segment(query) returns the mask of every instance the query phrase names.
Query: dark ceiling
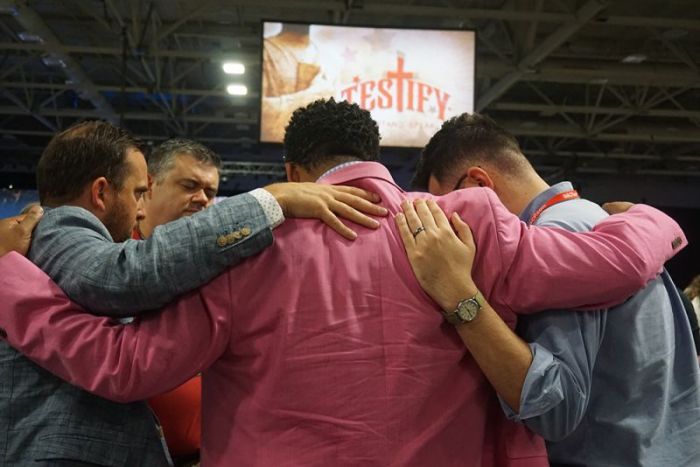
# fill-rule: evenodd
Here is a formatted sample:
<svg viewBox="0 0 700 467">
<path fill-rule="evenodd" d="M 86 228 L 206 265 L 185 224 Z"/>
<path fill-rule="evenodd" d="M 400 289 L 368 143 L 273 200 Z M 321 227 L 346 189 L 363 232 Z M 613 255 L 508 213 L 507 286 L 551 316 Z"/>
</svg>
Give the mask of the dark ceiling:
<svg viewBox="0 0 700 467">
<path fill-rule="evenodd" d="M 258 144 L 260 32 L 261 19 L 270 19 L 363 25 L 476 29 L 478 42 L 476 95 L 477 109 L 495 118 L 518 136 L 525 151 L 551 180 L 564 177 L 603 186 L 619 184 L 621 194 L 644 188 L 647 196 L 671 196 L 671 205 L 697 196 L 691 204 L 700 205 L 700 33 L 700 9 L 696 0 L 654 1 L 552 0 L 398 1 L 318 0 L 300 1 L 206 0 L 106 0 L 26 1 L 0 0 L 0 175 L 18 180 L 30 179 L 36 159 L 53 132 L 84 118 L 107 118 L 154 142 L 178 135 L 201 140 L 219 151 L 227 160 L 225 191 L 235 192 L 281 177 L 280 148 Z M 244 81 L 250 92 L 246 97 L 229 97 L 221 64 L 226 59 L 235 59 L 247 65 Z M 408 182 L 418 151 L 386 151 L 385 159 L 401 183 Z"/>
</svg>

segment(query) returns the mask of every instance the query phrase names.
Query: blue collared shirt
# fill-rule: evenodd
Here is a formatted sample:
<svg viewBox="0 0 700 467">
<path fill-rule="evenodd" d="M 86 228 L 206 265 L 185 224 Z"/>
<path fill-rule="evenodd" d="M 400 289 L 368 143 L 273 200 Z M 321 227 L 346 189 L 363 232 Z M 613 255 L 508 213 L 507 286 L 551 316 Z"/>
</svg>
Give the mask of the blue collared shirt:
<svg viewBox="0 0 700 467">
<path fill-rule="evenodd" d="M 530 344 L 533 360 L 522 389 L 520 413 L 515 414 L 503 400 L 501 404 L 508 418 L 519 420 L 548 440 L 548 451 L 552 464 L 570 464 L 590 466 L 700 466 L 700 372 L 695 354 L 690 327 L 678 293 L 666 271 L 623 304 L 615 308 L 591 312 L 551 311 L 520 317 L 517 331 Z M 573 231 L 586 231 L 607 215 L 600 207 L 586 200 L 574 199 L 554 205 L 543 211 L 536 224 L 563 228 Z M 534 212 L 555 195 L 573 189 L 571 183 L 565 182 L 553 186 L 536 197 L 519 216 L 526 223 Z"/>
</svg>

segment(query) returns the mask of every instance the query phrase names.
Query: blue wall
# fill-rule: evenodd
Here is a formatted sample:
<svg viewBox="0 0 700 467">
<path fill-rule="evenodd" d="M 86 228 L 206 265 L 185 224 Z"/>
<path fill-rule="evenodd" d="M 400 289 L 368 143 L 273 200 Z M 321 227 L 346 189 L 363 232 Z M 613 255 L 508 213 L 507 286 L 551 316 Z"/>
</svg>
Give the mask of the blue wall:
<svg viewBox="0 0 700 467">
<path fill-rule="evenodd" d="M 38 201 L 38 194 L 36 190 L 18 190 L 0 189 L 0 218 L 3 218 L 16 215 L 29 203 Z"/>
</svg>

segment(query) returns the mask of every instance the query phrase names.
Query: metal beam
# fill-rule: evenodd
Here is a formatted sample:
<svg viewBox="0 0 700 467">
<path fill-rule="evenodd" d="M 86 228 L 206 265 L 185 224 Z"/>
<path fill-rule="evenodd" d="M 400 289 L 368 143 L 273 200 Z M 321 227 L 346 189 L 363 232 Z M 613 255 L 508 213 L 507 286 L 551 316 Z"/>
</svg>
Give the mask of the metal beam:
<svg viewBox="0 0 700 467">
<path fill-rule="evenodd" d="M 586 140 L 616 142 L 665 143 L 700 143 L 700 130 L 694 129 L 684 129 L 680 131 L 671 131 L 664 128 L 639 128 L 626 133 L 604 133 L 593 136 L 586 134 L 583 130 L 567 125 L 545 123 L 532 127 L 524 127 L 520 121 L 500 121 L 501 125 L 516 136 L 553 137 Z M 257 138 L 243 137 L 234 138 L 202 136 L 197 138 L 203 142 L 229 144 L 257 144 Z M 26 130 L 0 129 L 0 134 L 39 136 L 50 136 L 54 133 L 44 131 Z M 169 135 L 138 135 L 144 139 L 159 140 L 167 139 Z"/>
<path fill-rule="evenodd" d="M 256 105 L 259 98 L 259 93 L 252 92 L 244 96 L 230 96 L 225 90 L 215 89 L 198 89 L 176 88 L 168 88 L 157 91 L 161 93 L 174 95 L 191 96 L 220 97 L 229 99 L 231 106 L 244 105 L 252 100 L 256 101 Z M 0 81 L 0 86 L 8 88 L 60 90 L 73 90 L 73 86 L 59 83 L 43 82 L 39 83 L 35 82 L 26 83 L 9 81 Z M 152 94 L 154 90 L 146 87 L 134 86 L 129 86 L 124 89 L 128 93 L 133 93 Z M 95 87 L 98 91 L 105 92 L 121 92 L 121 87 L 117 85 L 96 85 Z"/>
<path fill-rule="evenodd" d="M 156 44 L 162 40 L 166 38 L 171 34 L 175 32 L 180 26 L 184 24 L 188 21 L 196 17 L 212 5 L 212 0 L 204 0 L 198 5 L 193 8 L 189 11 L 181 18 L 172 24 L 165 27 L 164 30 L 158 32 L 158 35 L 154 42 Z"/>
<path fill-rule="evenodd" d="M 622 153 L 610 151 L 606 152 L 578 151 L 549 151 L 542 149 L 537 149 L 527 150 L 522 151 L 528 156 L 551 156 L 553 157 L 580 158 L 614 160 L 633 160 L 656 161 L 667 160 L 665 157 L 651 154 L 629 153 Z M 671 158 L 675 161 L 696 163 L 700 162 L 700 155 L 695 156 L 681 156 Z"/>
<path fill-rule="evenodd" d="M 409 17 L 432 17 L 459 21 L 470 20 L 497 20 L 527 23 L 534 22 L 561 24 L 571 19 L 570 13 L 529 10 L 525 11 L 497 8 L 493 9 L 445 6 L 428 6 L 407 4 L 409 2 L 385 3 L 372 1 L 364 3 L 361 9 L 356 10 L 358 15 L 362 15 L 362 21 L 366 23 L 367 17 L 380 17 L 385 24 L 384 18 L 389 15 L 396 18 Z M 310 1 L 266 0 L 262 5 L 260 0 L 227 0 L 226 7 L 248 7 L 259 8 L 263 6 L 269 10 L 278 12 L 280 17 L 287 12 L 293 13 L 297 19 L 304 13 L 315 10 L 325 15 L 331 12 L 342 14 L 346 7 L 345 1 Z M 595 26 L 606 27 L 648 27 L 664 29 L 673 29 L 700 30 L 700 21 L 696 19 L 652 16 L 636 16 L 610 15 L 597 22 Z M 202 12 L 190 12 L 190 20 L 195 17 L 202 22 L 204 28 L 221 27 L 214 16 L 203 18 Z M 161 33 L 168 31 L 173 32 L 182 27 L 183 23 L 177 21 L 172 23 L 163 23 Z"/>
<path fill-rule="evenodd" d="M 576 12 L 575 18 L 568 20 L 538 46 L 519 61 L 516 70 L 504 76 L 479 99 L 476 106 L 477 110 L 481 111 L 492 102 L 497 99 L 525 75 L 534 71 L 532 68 L 549 55 L 577 32 L 607 6 L 607 0 L 590 0 Z"/>
<path fill-rule="evenodd" d="M 158 56 L 164 58 L 178 58 L 199 60 L 206 59 L 213 61 L 228 59 L 234 56 L 239 60 L 247 64 L 254 64 L 259 63 L 260 58 L 259 53 L 234 51 L 228 52 L 223 52 L 219 50 L 214 51 L 188 50 L 179 49 L 163 50 L 159 49 L 157 52 Z M 90 46 L 68 45 L 55 45 L 55 50 L 68 54 L 91 55 L 100 55 L 121 56 L 121 48 L 104 46 Z M 21 43 L 6 43 L 0 43 L 0 50 L 35 51 L 44 52 L 46 48 L 44 44 Z"/>
<path fill-rule="evenodd" d="M 546 82 L 580 83 L 584 84 L 606 81 L 611 84 L 628 85 L 690 86 L 700 85 L 700 78 L 697 73 L 685 66 L 658 63 L 631 65 L 622 64 L 617 61 L 566 59 L 558 58 L 541 62 L 535 71 L 523 75 L 520 79 L 525 81 Z M 234 56 L 252 69 L 259 64 L 260 53 L 183 50 L 170 50 L 158 50 L 158 56 L 165 58 L 176 58 L 214 62 L 221 61 Z M 478 56 L 477 78 L 500 78 L 507 74 L 519 71 L 517 67 L 488 56 Z M 104 55 L 121 57 L 121 49 L 114 47 L 92 46 L 68 46 L 64 45 L 59 48 L 65 53 L 84 55 Z M 0 50 L 40 52 L 46 50 L 42 44 L 16 43 L 0 43 Z"/>
<path fill-rule="evenodd" d="M 14 103 L 19 107 L 15 108 L 11 108 L 15 111 L 7 115 L 14 115 L 22 113 L 31 116 L 38 121 L 51 130 L 55 132 L 57 128 L 53 123 L 49 121 L 42 115 L 36 112 L 31 109 L 12 93 L 4 89 L 0 88 L 0 94 L 4 95 L 8 99 Z"/>
<path fill-rule="evenodd" d="M 561 24 L 571 19 L 571 15 L 564 13 L 510 10 L 504 9 L 488 9 L 409 5 L 404 2 L 397 4 L 386 4 L 371 2 L 366 2 L 361 12 L 385 16 L 385 15 L 452 18 L 456 20 L 473 19 L 481 20 L 492 19 L 513 22 L 524 22 L 528 23 L 534 21 Z M 602 26 L 644 27 L 675 28 L 693 30 L 700 30 L 700 21 L 693 19 L 667 18 L 650 16 L 651 17 L 639 17 L 612 15 L 595 24 Z M 291 7 L 298 2 L 289 2 L 286 6 Z M 239 4 L 244 2 L 238 1 Z"/>
<path fill-rule="evenodd" d="M 539 24 L 539 20 L 534 20 L 526 27 L 528 28 L 524 38 L 525 50 L 531 50 L 534 46 L 537 33 L 537 29 Z M 534 11 L 538 12 L 542 11 L 544 0 L 535 0 Z"/>
<path fill-rule="evenodd" d="M 257 144 L 257 140 L 247 137 L 229 138 L 201 136 L 196 140 L 207 143 L 214 143 L 229 144 L 233 145 L 238 144 Z M 53 132 L 40 130 L 20 130 L 0 128 L 0 135 L 23 136 L 43 137 L 50 138 L 55 134 Z M 135 132 L 135 136 L 146 141 L 161 141 L 166 140 L 172 137 L 171 135 L 162 135 L 146 134 Z"/>
<path fill-rule="evenodd" d="M 222 175 L 263 175 L 278 176 L 280 177 L 286 175 L 284 163 L 258 162 L 225 161 L 224 161 L 222 164 Z"/>
<path fill-rule="evenodd" d="M 577 84 L 602 84 L 630 86 L 687 87 L 700 87 L 700 76 L 685 66 L 671 66 L 659 64 L 625 65 L 616 62 L 572 60 L 549 60 L 540 64 L 535 72 L 524 74 L 520 79 L 521 81 L 540 82 L 551 82 Z M 502 76 L 506 73 L 517 72 L 516 68 L 494 60 L 485 59 L 480 61 L 477 70 L 477 78 L 490 78 Z"/>
<path fill-rule="evenodd" d="M 671 118 L 700 118 L 700 110 L 660 109 L 643 109 L 620 107 L 607 107 L 575 105 L 552 105 L 514 102 L 499 102 L 491 105 L 488 110 L 525 112 L 568 113 L 593 114 L 601 114 L 627 116 L 645 116 Z"/>
<path fill-rule="evenodd" d="M 543 136 L 583 140 L 602 141 L 651 143 L 671 143 L 694 142 L 700 141 L 700 130 L 693 128 L 680 128 L 676 131 L 667 129 L 666 125 L 645 127 L 641 126 L 628 126 L 623 133 L 611 133 L 589 134 L 581 128 L 565 124 L 542 121 L 531 122 L 525 126 L 521 121 L 499 119 L 499 124 L 517 136 Z"/>
<path fill-rule="evenodd" d="M 91 109 L 40 109 L 37 111 L 33 111 L 19 102 L 15 102 L 19 107 L 0 106 L 0 115 L 29 115 L 40 118 L 49 117 L 94 119 L 99 118 L 99 113 Z M 177 118 L 190 123 L 210 123 L 232 125 L 252 125 L 257 124 L 257 116 L 251 116 L 225 117 L 213 115 L 197 115 L 185 114 Z M 127 112 L 123 115 L 125 120 L 149 121 L 163 121 L 164 117 L 163 113 L 155 112 Z M 55 131 L 55 127 L 51 128 Z"/>
<path fill-rule="evenodd" d="M 520 80 L 527 82 L 562 83 L 575 85 L 586 84 L 603 84 L 623 86 L 643 86 L 666 87 L 700 88 L 700 76 L 686 67 L 652 66 L 632 66 L 624 67 L 611 64 L 584 62 L 580 62 L 572 68 L 567 65 L 570 61 L 548 61 L 539 67 L 538 72 L 524 75 Z M 477 79 L 499 77 L 515 68 L 493 60 L 485 59 L 480 61 L 477 70 Z M 200 89 L 191 91 L 190 95 L 226 95 L 225 90 L 217 91 Z M 56 86 L 35 81 L 29 84 L 35 88 L 51 88 Z M 119 90 L 119 85 L 111 85 L 97 86 L 98 90 Z M 16 86 L 17 81 L 8 80 L 4 83 L 11 88 Z M 187 96 L 188 92 L 173 90 L 177 94 Z M 247 97 L 259 97 L 250 93 Z"/>
<path fill-rule="evenodd" d="M 1 0 L 0 8 L 8 9 L 19 24 L 30 32 L 39 36 L 43 41 L 42 45 L 45 51 L 49 53 L 64 65 L 63 70 L 69 79 L 70 85 L 81 97 L 91 102 L 99 112 L 102 117 L 115 124 L 118 120 L 117 114 L 107 100 L 99 93 L 94 84 L 78 63 L 68 54 L 61 50 L 61 43 L 38 14 L 24 3 L 16 0 Z"/>
</svg>

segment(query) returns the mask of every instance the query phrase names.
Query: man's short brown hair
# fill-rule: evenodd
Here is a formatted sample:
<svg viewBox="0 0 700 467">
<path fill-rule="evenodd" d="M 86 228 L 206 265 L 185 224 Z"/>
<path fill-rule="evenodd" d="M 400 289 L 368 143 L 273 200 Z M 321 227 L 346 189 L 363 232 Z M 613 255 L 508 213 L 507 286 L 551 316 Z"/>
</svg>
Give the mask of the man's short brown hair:
<svg viewBox="0 0 700 467">
<path fill-rule="evenodd" d="M 102 176 L 119 191 L 122 187 L 129 172 L 126 155 L 129 149 L 142 149 L 142 144 L 127 131 L 104 121 L 86 121 L 74 125 L 54 136 L 43 152 L 37 167 L 37 187 L 42 205 L 58 206 L 77 199 L 89 183 Z"/>
<path fill-rule="evenodd" d="M 440 129 L 430 140 L 422 152 L 412 184 L 416 189 L 426 189 L 431 176 L 442 182 L 453 174 L 457 168 L 465 164 L 476 166 L 482 164 L 490 165 L 506 175 L 517 176 L 525 169 L 533 168 L 522 153 L 518 141 L 512 134 L 485 115 L 465 113 L 445 121 Z"/>
</svg>

